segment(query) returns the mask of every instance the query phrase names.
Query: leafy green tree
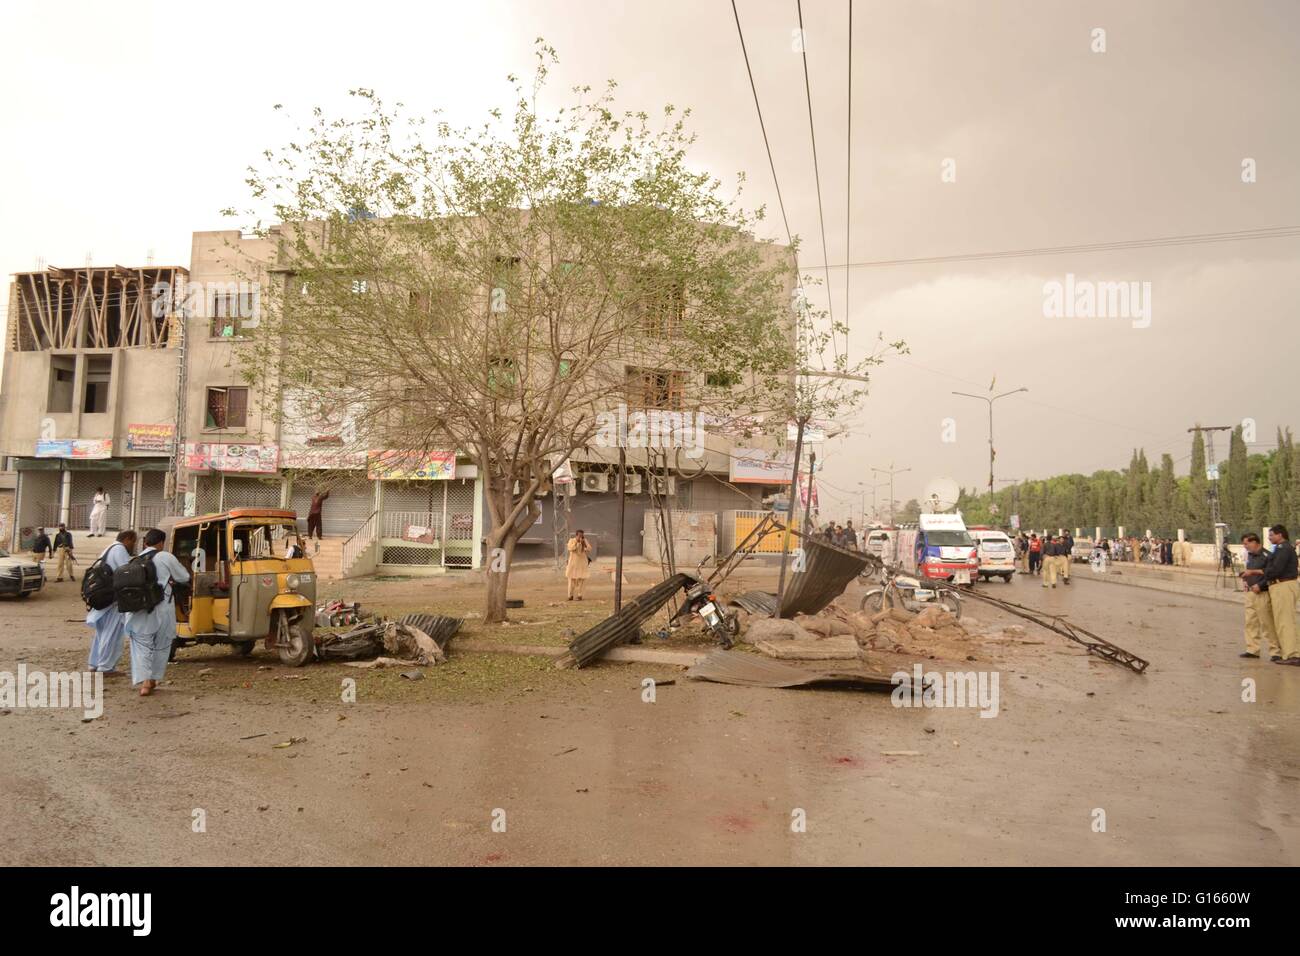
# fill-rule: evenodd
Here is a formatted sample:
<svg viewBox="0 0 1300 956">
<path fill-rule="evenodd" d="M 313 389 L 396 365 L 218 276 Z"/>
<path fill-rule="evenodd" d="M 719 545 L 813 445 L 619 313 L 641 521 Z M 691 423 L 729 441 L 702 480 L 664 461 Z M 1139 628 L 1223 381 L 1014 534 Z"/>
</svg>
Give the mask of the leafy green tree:
<svg viewBox="0 0 1300 956">
<path fill-rule="evenodd" d="M 1235 532 L 1239 534 L 1246 524 L 1248 516 L 1248 501 L 1250 492 L 1248 464 L 1248 452 L 1244 441 L 1242 426 L 1238 425 L 1231 433 L 1226 475 L 1220 480 L 1221 506 L 1222 520 Z"/>
<path fill-rule="evenodd" d="M 1207 463 L 1204 434 L 1198 427 L 1192 434 L 1186 521 L 1185 527 L 1203 532 L 1210 524 L 1210 514 L 1207 496 L 1209 485 L 1206 472 Z"/>
<path fill-rule="evenodd" d="M 512 77 L 517 97 L 512 112 L 495 111 L 483 126 L 459 129 L 388 107 L 369 90 L 352 91 L 363 109 L 359 118 L 329 118 L 317 109 L 307 128 L 249 173 L 255 217 L 279 248 L 272 272 L 285 280 L 264 297 L 265 319 L 249 334 L 241 355 L 249 375 L 270 390 L 291 380 L 296 404 L 353 409 L 359 448 L 398 449 L 415 460 L 432 450 L 455 448 L 474 462 L 483 482 L 488 519 L 485 621 L 503 621 L 510 568 L 519 539 L 534 523 L 556 467 L 582 447 L 605 444 L 602 433 L 620 405 L 707 413 L 716 428 L 761 416 L 783 435 L 789 417 L 832 417 L 857 395 L 803 374 L 826 360 L 828 332 L 795 293 L 794 250 L 751 239 L 764 215 L 738 206 L 737 195 L 687 160 L 693 141 L 684 113 L 670 106 L 658 117 L 615 110 L 612 82 L 602 94 L 576 88 L 571 105 L 546 114 L 538 106 L 555 53 L 541 43 L 531 85 Z M 862 382 L 869 359 L 852 367 L 834 354 L 833 370 Z"/>
</svg>

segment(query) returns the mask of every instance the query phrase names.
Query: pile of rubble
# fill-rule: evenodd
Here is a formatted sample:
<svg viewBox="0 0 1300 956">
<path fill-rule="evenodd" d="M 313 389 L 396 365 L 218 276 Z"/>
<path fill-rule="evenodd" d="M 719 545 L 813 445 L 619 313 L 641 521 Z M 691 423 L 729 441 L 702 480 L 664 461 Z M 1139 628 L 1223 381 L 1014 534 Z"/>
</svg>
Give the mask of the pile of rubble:
<svg viewBox="0 0 1300 956">
<path fill-rule="evenodd" d="M 915 614 L 899 608 L 888 608 L 875 613 L 850 610 L 833 603 L 817 615 L 799 615 L 789 620 L 758 617 L 739 610 L 741 639 L 769 656 L 792 659 L 833 659 L 866 658 L 872 650 L 928 658 L 962 660 L 970 657 L 978 645 L 1022 640 L 1026 629 L 1018 624 L 990 631 L 971 618 L 958 618 L 945 608 L 935 604 Z"/>
</svg>

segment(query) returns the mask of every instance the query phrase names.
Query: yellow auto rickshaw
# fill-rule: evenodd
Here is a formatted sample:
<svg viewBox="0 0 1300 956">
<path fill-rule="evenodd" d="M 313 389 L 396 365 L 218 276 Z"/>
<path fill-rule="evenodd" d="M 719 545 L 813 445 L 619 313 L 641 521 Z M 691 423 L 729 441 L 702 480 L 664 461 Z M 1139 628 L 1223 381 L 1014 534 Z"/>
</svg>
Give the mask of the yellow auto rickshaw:
<svg viewBox="0 0 1300 956">
<path fill-rule="evenodd" d="M 258 640 L 264 640 L 267 648 L 277 651 L 283 664 L 302 666 L 312 658 L 316 577 L 312 561 L 307 556 L 297 529 L 295 511 L 278 509 L 244 508 L 192 518 L 169 519 L 160 526 L 167 535 L 167 548 L 191 573 L 190 586 L 177 595 L 177 645 L 231 644 L 242 657 L 251 654 Z"/>
</svg>

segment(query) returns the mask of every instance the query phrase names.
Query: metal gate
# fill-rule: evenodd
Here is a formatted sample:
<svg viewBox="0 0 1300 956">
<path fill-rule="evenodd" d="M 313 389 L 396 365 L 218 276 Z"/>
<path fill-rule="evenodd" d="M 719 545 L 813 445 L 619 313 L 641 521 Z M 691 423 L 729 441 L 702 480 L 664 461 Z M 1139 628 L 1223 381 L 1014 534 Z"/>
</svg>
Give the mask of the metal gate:
<svg viewBox="0 0 1300 956">
<path fill-rule="evenodd" d="M 139 529 L 146 529 L 158 526 L 161 521 L 172 513 L 173 507 L 164 495 L 167 474 L 160 471 L 140 471 L 140 485 L 139 498 L 136 509 L 136 522 Z"/>
<path fill-rule="evenodd" d="M 221 492 L 221 474 L 193 476 L 190 478 L 195 496 L 195 502 L 194 515 L 214 514 L 220 510 Z"/>
<path fill-rule="evenodd" d="M 323 534 L 327 536 L 350 536 L 361 526 L 374 510 L 374 482 L 366 478 L 364 471 L 344 472 L 302 472 L 294 476 L 290 504 L 304 528 L 312 497 L 318 487 L 329 491 L 329 496 L 322 508 Z"/>
<path fill-rule="evenodd" d="M 225 511 L 240 508 L 280 508 L 282 483 L 278 475 L 266 478 L 241 475 L 227 475 L 223 476 L 220 510 Z"/>
<path fill-rule="evenodd" d="M 89 515 L 97 489 L 102 487 L 110 498 L 106 519 L 106 531 L 119 531 L 129 523 L 130 487 L 123 471 L 71 471 L 70 502 L 68 528 L 73 529 L 89 529 Z M 56 498 L 55 505 L 56 516 L 58 503 Z"/>
<path fill-rule="evenodd" d="M 441 481 L 385 482 L 383 488 L 383 508 L 380 515 L 381 564 L 417 566 L 471 567 L 473 562 L 473 532 L 474 482 L 466 478 Z"/>
<path fill-rule="evenodd" d="M 25 470 L 20 473 L 19 499 L 16 510 L 17 537 L 20 548 L 26 546 L 35 536 L 37 527 L 51 527 L 57 524 L 58 506 L 60 491 L 61 471 Z M 53 507 L 54 522 L 47 521 L 51 502 Z"/>
</svg>

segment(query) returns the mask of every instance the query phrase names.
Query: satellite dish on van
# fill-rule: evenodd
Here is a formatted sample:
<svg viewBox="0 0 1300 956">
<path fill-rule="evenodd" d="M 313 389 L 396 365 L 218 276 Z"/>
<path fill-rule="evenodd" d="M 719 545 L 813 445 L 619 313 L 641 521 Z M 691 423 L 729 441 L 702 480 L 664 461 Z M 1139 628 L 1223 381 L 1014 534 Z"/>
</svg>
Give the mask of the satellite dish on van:
<svg viewBox="0 0 1300 956">
<path fill-rule="evenodd" d="M 931 480 L 925 489 L 920 504 L 924 513 L 931 513 L 947 511 L 956 505 L 961 490 L 955 480 L 945 477 Z"/>
</svg>

